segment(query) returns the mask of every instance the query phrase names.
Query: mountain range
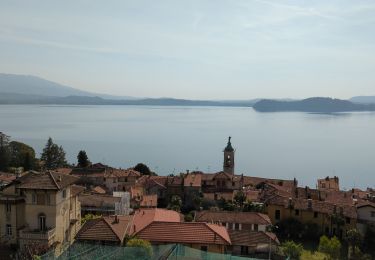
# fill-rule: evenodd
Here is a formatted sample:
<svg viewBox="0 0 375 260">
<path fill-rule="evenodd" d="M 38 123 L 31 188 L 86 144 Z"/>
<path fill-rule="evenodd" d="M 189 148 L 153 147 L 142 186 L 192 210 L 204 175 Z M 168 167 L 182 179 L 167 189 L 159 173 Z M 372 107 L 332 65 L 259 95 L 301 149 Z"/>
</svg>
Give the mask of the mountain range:
<svg viewBox="0 0 375 260">
<path fill-rule="evenodd" d="M 10 74 L 0 73 L 0 104 L 38 104 L 81 105 L 146 105 L 169 106 L 220 106 L 249 107 L 253 106 L 255 110 L 263 112 L 268 111 L 300 111 L 321 112 L 350 111 L 360 111 L 372 109 L 372 106 L 366 104 L 375 104 L 375 96 L 360 96 L 354 97 L 349 100 L 342 100 L 322 98 L 313 98 L 302 100 L 285 99 L 269 100 L 262 99 L 234 100 L 195 100 L 168 98 L 139 98 L 127 96 L 118 96 L 85 91 L 40 78 L 35 76 Z"/>
</svg>

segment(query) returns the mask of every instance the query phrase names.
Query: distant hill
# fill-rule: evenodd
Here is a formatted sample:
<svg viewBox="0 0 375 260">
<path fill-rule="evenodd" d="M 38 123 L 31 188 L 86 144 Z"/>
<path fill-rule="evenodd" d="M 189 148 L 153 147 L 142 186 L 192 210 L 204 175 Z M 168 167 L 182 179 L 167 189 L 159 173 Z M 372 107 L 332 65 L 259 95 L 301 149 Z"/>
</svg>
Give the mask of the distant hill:
<svg viewBox="0 0 375 260">
<path fill-rule="evenodd" d="M 34 104 L 67 105 L 138 105 L 161 106 L 219 106 L 242 107 L 250 107 L 254 104 L 249 101 L 217 101 L 195 100 L 191 100 L 167 98 L 151 98 L 132 100 L 126 100 L 104 99 L 100 97 L 78 96 L 55 97 L 53 96 L 29 95 L 10 93 L 0 93 L 0 104 Z"/>
<path fill-rule="evenodd" d="M 83 96 L 94 97 L 96 96 L 104 98 L 115 99 L 135 99 L 132 97 L 126 97 L 128 96 L 121 97 L 103 94 L 93 93 L 81 90 L 66 86 L 47 80 L 34 76 L 24 75 L 8 74 L 0 73 L 0 93 L 7 93 L 27 95 L 40 96 L 53 96 L 57 97 L 76 96 Z"/>
<path fill-rule="evenodd" d="M 357 97 L 353 97 L 349 100 L 354 103 L 369 104 L 375 104 L 375 96 L 355 96 Z"/>
<path fill-rule="evenodd" d="M 8 74 L 0 73 L 0 104 L 38 104 L 79 105 L 144 105 L 167 106 L 223 106 L 246 107 L 252 106 L 257 100 L 223 101 L 196 100 L 192 100 L 168 98 L 136 98 L 125 96 L 124 97 L 93 93 L 76 89 L 71 87 L 66 86 L 34 76 Z"/>
<path fill-rule="evenodd" d="M 355 111 L 375 111 L 375 105 L 357 104 L 347 100 L 333 99 L 331 98 L 317 97 L 296 101 L 288 101 L 266 100 L 262 100 L 253 105 L 254 109 L 259 112 L 269 112 L 292 111 L 310 112 L 323 113 L 346 112 Z"/>
</svg>

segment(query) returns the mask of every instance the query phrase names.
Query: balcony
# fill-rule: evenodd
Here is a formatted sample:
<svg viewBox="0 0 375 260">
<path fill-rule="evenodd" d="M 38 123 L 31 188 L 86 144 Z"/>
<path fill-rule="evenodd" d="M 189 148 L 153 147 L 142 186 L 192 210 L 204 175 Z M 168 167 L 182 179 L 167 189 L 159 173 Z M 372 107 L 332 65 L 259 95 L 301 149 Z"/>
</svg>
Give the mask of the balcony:
<svg viewBox="0 0 375 260">
<path fill-rule="evenodd" d="M 20 239 L 27 240 L 35 240 L 47 243 L 50 245 L 51 244 L 54 242 L 55 232 L 55 228 L 52 228 L 44 231 L 36 230 L 32 230 L 28 228 L 24 228 L 26 229 L 20 230 Z"/>
</svg>

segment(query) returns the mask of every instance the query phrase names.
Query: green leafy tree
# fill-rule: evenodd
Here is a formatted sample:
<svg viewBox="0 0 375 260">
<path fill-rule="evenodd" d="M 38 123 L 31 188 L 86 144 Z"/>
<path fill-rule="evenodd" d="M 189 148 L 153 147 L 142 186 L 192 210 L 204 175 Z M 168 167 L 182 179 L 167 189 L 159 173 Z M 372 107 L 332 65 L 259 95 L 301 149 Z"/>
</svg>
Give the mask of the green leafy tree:
<svg viewBox="0 0 375 260">
<path fill-rule="evenodd" d="M 245 204 L 247 197 L 246 199 L 246 195 L 243 191 L 239 191 L 235 194 L 234 199 L 234 201 L 233 201 L 236 206 L 242 210 L 244 206 L 244 202 Z"/>
<path fill-rule="evenodd" d="M 138 171 L 139 172 L 143 175 L 152 175 L 152 173 L 148 166 L 142 163 L 138 163 L 134 168 L 134 170 Z"/>
<path fill-rule="evenodd" d="M 171 198 L 170 202 L 168 206 L 168 209 L 174 210 L 175 211 L 180 212 L 182 206 L 182 202 L 181 198 L 177 195 L 173 195 Z"/>
<path fill-rule="evenodd" d="M 191 212 L 189 213 L 185 215 L 184 214 L 184 218 L 185 222 L 192 222 L 194 219 L 193 214 L 195 214 Z"/>
<path fill-rule="evenodd" d="M 84 168 L 89 166 L 90 164 L 90 162 L 88 158 L 87 154 L 84 150 L 80 150 L 77 156 L 78 163 L 77 166 L 80 167 Z"/>
<path fill-rule="evenodd" d="M 13 167 L 23 167 L 25 171 L 26 170 L 29 170 L 34 169 L 35 161 L 35 152 L 33 148 L 25 144 L 20 142 L 13 141 L 9 143 L 10 159 L 10 165 Z"/>
<path fill-rule="evenodd" d="M 303 246 L 292 241 L 286 241 L 288 242 L 284 242 L 281 247 L 284 254 L 286 256 L 290 259 L 293 260 L 299 260 L 302 254 L 303 250 Z"/>
<path fill-rule="evenodd" d="M 5 170 L 8 168 L 10 160 L 9 143 L 9 136 L 5 135 L 4 133 L 0 132 L 0 170 L 6 171 Z"/>
<path fill-rule="evenodd" d="M 319 248 L 318 250 L 323 253 L 324 253 L 332 260 L 340 259 L 341 244 L 339 240 L 335 237 L 334 237 L 330 239 L 326 236 L 325 235 L 320 237 Z"/>
<path fill-rule="evenodd" d="M 358 259 L 358 255 L 361 254 L 359 247 L 361 244 L 362 239 L 361 235 L 357 229 L 350 229 L 352 230 L 348 230 L 347 233 L 346 239 L 348 243 L 349 247 L 348 248 L 348 259 Z M 357 251 L 357 255 L 356 253 Z"/>
<path fill-rule="evenodd" d="M 263 213 L 264 211 L 264 205 L 259 203 L 254 203 L 248 200 L 248 201 L 245 202 L 243 209 L 244 212 L 258 212 Z"/>
<path fill-rule="evenodd" d="M 60 167 L 64 167 L 67 163 L 65 157 L 65 152 L 62 147 L 54 143 L 51 137 L 49 137 L 42 154 L 41 159 L 44 163 L 44 167 L 47 169 L 55 169 Z"/>
<path fill-rule="evenodd" d="M 95 219 L 101 218 L 103 216 L 99 215 L 95 215 L 90 213 L 88 214 L 87 214 L 83 217 L 81 219 L 81 225 L 85 224 L 88 221 Z"/>
<path fill-rule="evenodd" d="M 126 245 L 128 247 L 133 247 L 137 248 L 131 258 L 136 259 L 149 259 L 151 258 L 153 253 L 152 251 L 152 247 L 149 241 L 135 238 L 133 238 L 128 241 Z"/>
</svg>

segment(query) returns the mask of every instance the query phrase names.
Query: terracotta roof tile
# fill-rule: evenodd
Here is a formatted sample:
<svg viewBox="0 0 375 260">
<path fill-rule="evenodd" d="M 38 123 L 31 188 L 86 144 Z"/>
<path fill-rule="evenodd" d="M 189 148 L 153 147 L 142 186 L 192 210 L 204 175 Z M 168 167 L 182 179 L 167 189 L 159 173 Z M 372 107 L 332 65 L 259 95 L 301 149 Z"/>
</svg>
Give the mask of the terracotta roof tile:
<svg viewBox="0 0 375 260">
<path fill-rule="evenodd" d="M 270 218 L 266 215 L 261 213 L 253 212 L 245 212 L 223 211 L 201 211 L 196 213 L 196 217 L 195 220 L 200 222 L 217 223 L 233 223 L 250 224 L 267 225 L 271 224 Z"/>
<path fill-rule="evenodd" d="M 232 242 L 232 245 L 239 246 L 256 246 L 259 244 L 270 244 L 270 239 L 272 240 L 274 244 L 279 245 L 280 243 L 277 237 L 274 233 L 258 231 L 233 230 L 229 230 L 228 232 Z"/>
<path fill-rule="evenodd" d="M 193 173 L 186 174 L 184 178 L 184 186 L 189 187 L 201 187 L 202 179 L 202 174 L 198 173 L 198 174 L 193 172 Z"/>
<path fill-rule="evenodd" d="M 110 177 L 108 178 L 115 177 L 139 177 L 142 175 L 137 171 L 136 170 L 129 168 L 131 169 L 122 169 L 108 168 L 105 173 L 104 176 L 105 177 Z"/>
<path fill-rule="evenodd" d="M 34 189 L 57 190 L 61 190 L 74 183 L 79 179 L 73 176 L 60 173 L 52 172 L 37 173 L 35 172 L 29 172 L 23 176 L 16 180 L 19 184 L 18 188 L 27 189 Z"/>
<path fill-rule="evenodd" d="M 106 194 L 106 190 L 100 186 L 97 186 L 92 189 L 90 190 L 94 193 L 101 194 Z"/>
<path fill-rule="evenodd" d="M 0 172 L 0 182 L 9 183 L 16 179 L 16 175 L 15 174 Z"/>
<path fill-rule="evenodd" d="M 117 216 L 118 222 L 115 221 L 116 216 L 107 216 L 109 217 L 104 217 L 97 219 L 91 220 L 85 223 L 85 224 L 81 229 L 76 236 L 76 239 L 80 240 L 103 241 L 108 241 L 122 243 L 126 234 L 131 230 L 129 228 L 132 216 Z"/>
<path fill-rule="evenodd" d="M 183 217 L 178 212 L 170 210 L 154 208 L 152 209 L 140 209 L 135 211 L 134 214 L 134 220 L 132 224 L 132 233 L 136 233 L 138 232 L 154 221 L 178 222 L 180 222 Z"/>
<path fill-rule="evenodd" d="M 86 188 L 82 186 L 76 185 L 72 185 L 71 190 L 71 192 L 73 197 L 76 196 L 84 191 Z"/>
<path fill-rule="evenodd" d="M 95 194 L 80 194 L 79 196 L 79 200 L 81 204 L 81 207 L 95 207 L 99 208 L 103 207 L 114 208 L 116 202 L 120 202 L 122 198 L 118 197 L 114 197 L 109 195 Z"/>
<path fill-rule="evenodd" d="M 226 245 L 230 245 L 231 243 L 227 230 L 223 227 L 216 225 L 204 223 L 194 222 L 153 222 L 141 231 L 137 233 L 137 237 L 153 242 L 162 243 L 176 243 L 199 244 L 207 244 Z"/>
</svg>

